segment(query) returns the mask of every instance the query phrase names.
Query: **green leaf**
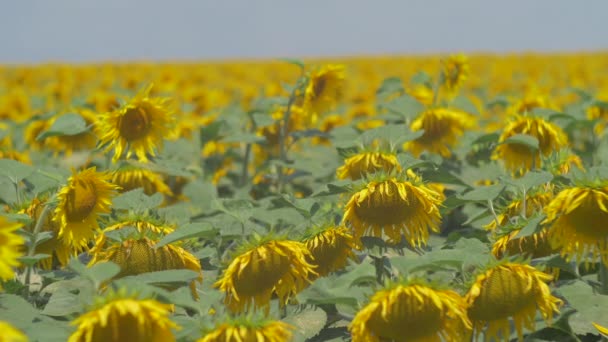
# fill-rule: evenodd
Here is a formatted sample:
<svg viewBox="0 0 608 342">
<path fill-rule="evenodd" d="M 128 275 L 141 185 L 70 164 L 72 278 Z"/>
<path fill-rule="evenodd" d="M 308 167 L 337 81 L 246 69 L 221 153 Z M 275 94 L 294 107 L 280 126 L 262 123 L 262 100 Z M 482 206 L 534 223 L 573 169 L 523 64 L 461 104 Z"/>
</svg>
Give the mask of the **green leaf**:
<svg viewBox="0 0 608 342">
<path fill-rule="evenodd" d="M 406 125 L 396 125 L 385 125 L 365 131 L 361 136 L 359 140 L 365 145 L 371 144 L 374 140 L 379 139 L 390 142 L 393 146 L 398 146 L 407 141 L 415 140 L 417 138 L 423 135 L 423 131 L 412 132 Z"/>
<path fill-rule="evenodd" d="M 30 175 L 35 172 L 34 168 L 30 166 L 14 160 L 8 159 L 0 159 L 0 176 L 6 177 L 14 184 L 18 184 L 22 180 L 26 178 Z"/>
<path fill-rule="evenodd" d="M 78 296 L 73 294 L 66 290 L 61 290 L 53 293 L 49 299 L 48 303 L 46 304 L 42 313 L 43 314 L 51 316 L 66 316 L 75 313 L 80 312 L 84 309 L 84 305 L 81 302 Z"/>
<path fill-rule="evenodd" d="M 326 324 L 327 320 L 327 314 L 321 309 L 314 308 L 316 309 L 301 311 L 295 314 L 287 316 L 283 321 L 295 327 L 295 332 L 294 341 L 305 341 L 318 335 Z"/>
<path fill-rule="evenodd" d="M 174 242 L 188 239 L 197 238 L 203 238 L 210 239 L 214 237 L 218 234 L 218 230 L 213 228 L 210 224 L 206 223 L 190 223 L 180 227 L 171 233 L 162 238 L 154 247 L 158 248 Z"/>
<path fill-rule="evenodd" d="M 164 199 L 162 193 L 156 193 L 151 196 L 146 195 L 143 188 L 138 188 L 133 190 L 123 193 L 113 199 L 112 204 L 113 209 L 121 210 L 131 210 L 139 212 L 144 211 L 158 207 L 162 203 Z"/>
<path fill-rule="evenodd" d="M 95 284 L 101 284 L 106 281 L 111 279 L 119 273 L 121 269 L 117 264 L 107 261 L 109 262 L 100 262 L 95 264 L 88 268 L 87 275 L 93 282 Z"/>
<path fill-rule="evenodd" d="M 46 139 L 48 137 L 57 136 L 61 136 L 65 135 L 70 136 L 76 135 L 87 131 L 87 125 L 85 120 L 78 114 L 71 113 L 69 114 L 65 114 L 57 118 L 49 129 L 39 135 L 36 139 L 38 141 Z"/>
<path fill-rule="evenodd" d="M 475 144 L 483 145 L 495 143 L 497 143 L 498 140 L 500 135 L 497 133 L 490 133 L 488 134 L 484 134 L 476 138 L 472 143 L 472 145 L 477 145 Z"/>
<path fill-rule="evenodd" d="M 401 153 L 396 156 L 400 165 L 401 165 L 403 169 L 412 169 L 423 166 L 431 166 L 434 164 L 431 162 L 426 160 L 422 160 L 414 157 L 411 154 L 407 153 Z"/>
<path fill-rule="evenodd" d="M 508 182 L 525 191 L 549 182 L 553 179 L 553 175 L 549 172 L 542 170 L 532 170 L 520 178 L 513 180 L 509 180 Z"/>
<path fill-rule="evenodd" d="M 493 200 L 498 197 L 505 187 L 504 185 L 500 184 L 492 184 L 494 185 L 485 186 L 477 188 L 457 197 L 463 200 L 469 201 L 484 202 L 489 200 Z"/>
<path fill-rule="evenodd" d="M 521 238 L 532 235 L 541 231 L 543 226 L 539 224 L 545 219 L 545 215 L 541 213 L 528 219 L 526 224 L 525 225 L 518 233 L 514 238 Z"/>
<path fill-rule="evenodd" d="M 412 118 L 416 117 L 419 113 L 423 112 L 426 107 L 413 97 L 408 94 L 404 94 L 399 97 L 387 103 L 381 105 L 380 109 L 386 110 L 390 112 L 398 114 L 406 118 Z"/>
<path fill-rule="evenodd" d="M 290 58 L 280 58 L 277 60 L 282 61 L 297 66 L 302 69 L 306 68 L 305 67 L 305 63 L 302 61 L 298 59 Z"/>
<path fill-rule="evenodd" d="M 24 256 L 19 258 L 18 260 L 23 264 L 26 266 L 32 266 L 41 260 L 49 258 L 52 255 L 46 254 L 41 254 L 36 254 L 32 256 Z"/>
<path fill-rule="evenodd" d="M 252 133 L 240 133 L 238 134 L 230 135 L 221 139 L 222 142 L 229 143 L 239 142 L 242 143 L 260 143 L 265 141 L 265 138 Z"/>
<path fill-rule="evenodd" d="M 422 71 L 417 71 L 410 79 L 410 84 L 417 85 L 425 85 L 430 87 L 432 84 L 432 79 L 426 72 Z"/>
<path fill-rule="evenodd" d="M 391 77 L 384 79 L 382 83 L 376 92 L 378 95 L 383 94 L 387 94 L 389 95 L 393 93 L 399 92 L 403 92 L 404 88 L 402 80 L 398 77 Z"/>
<path fill-rule="evenodd" d="M 153 272 L 143 273 L 138 275 L 125 277 L 123 279 L 130 281 L 136 281 L 141 282 L 147 284 L 153 284 L 157 285 L 166 284 L 175 284 L 186 285 L 195 279 L 199 277 L 200 273 L 187 269 L 177 269 L 173 270 L 169 270 Z"/>
<path fill-rule="evenodd" d="M 596 294 L 592 287 L 582 281 L 575 281 L 571 283 L 560 287 L 556 290 L 565 298 L 569 306 L 578 311 L 570 317 L 569 323 L 575 334 L 597 334 L 598 332 L 591 323 L 602 317 L 608 317 L 608 296 L 604 295 Z"/>
<path fill-rule="evenodd" d="M 509 144 L 522 145 L 526 146 L 533 151 L 537 151 L 539 148 L 539 143 L 538 139 L 532 136 L 525 134 L 516 134 L 512 136 L 503 141 L 502 144 Z"/>
</svg>

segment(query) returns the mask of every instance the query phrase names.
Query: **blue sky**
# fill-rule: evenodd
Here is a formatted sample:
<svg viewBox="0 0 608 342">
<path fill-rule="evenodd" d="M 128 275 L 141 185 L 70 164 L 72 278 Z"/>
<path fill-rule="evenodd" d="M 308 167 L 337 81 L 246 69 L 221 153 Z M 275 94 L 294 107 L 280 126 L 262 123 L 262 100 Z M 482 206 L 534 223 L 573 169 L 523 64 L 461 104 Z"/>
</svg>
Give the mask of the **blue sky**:
<svg viewBox="0 0 608 342">
<path fill-rule="evenodd" d="M 422 0 L 418 1 L 392 0 L 298 0 L 179 0 L 169 1 L 147 0 L 15 0 L 5 2 L 0 13 L 0 62 L 16 62 L 130 60 L 200 59 L 329 56 L 399 53 L 467 52 L 482 51 L 490 52 L 608 50 L 608 26 L 605 17 L 608 12 L 608 0 L 522 0 L 500 1 L 476 0 Z"/>
</svg>

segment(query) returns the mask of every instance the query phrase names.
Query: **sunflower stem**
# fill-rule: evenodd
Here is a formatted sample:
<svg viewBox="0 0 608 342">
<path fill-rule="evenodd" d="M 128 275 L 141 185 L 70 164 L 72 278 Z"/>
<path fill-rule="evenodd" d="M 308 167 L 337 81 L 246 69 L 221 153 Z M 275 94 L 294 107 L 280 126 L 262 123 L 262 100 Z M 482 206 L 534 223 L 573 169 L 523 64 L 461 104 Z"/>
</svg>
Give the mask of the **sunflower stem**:
<svg viewBox="0 0 608 342">
<path fill-rule="evenodd" d="M 493 216 L 496 224 L 497 229 L 500 226 L 497 214 L 494 208 L 492 200 L 488 200 L 488 205 Z"/>
<path fill-rule="evenodd" d="M 521 215 L 524 219 L 524 221 L 527 217 L 526 202 L 526 200 L 527 192 L 525 186 L 523 189 L 522 210 Z"/>
<path fill-rule="evenodd" d="M 42 228 L 44 222 L 49 213 L 50 209 L 50 205 L 48 204 L 44 206 L 43 210 L 37 220 L 30 238 L 30 243 L 28 247 L 27 256 L 30 257 L 34 255 L 36 246 L 37 236 L 40 232 Z M 33 265 L 29 265 L 26 270 L 25 279 L 24 281 L 27 288 L 26 296 L 30 297 L 29 296 L 30 288 L 31 276 Z"/>
<path fill-rule="evenodd" d="M 286 109 L 283 117 L 280 121 L 279 140 L 279 157 L 282 162 L 285 163 L 287 162 L 287 148 L 286 144 L 288 127 L 291 115 L 291 109 L 293 104 L 295 100 L 295 89 L 298 87 L 294 87 L 294 89 L 290 95 Z M 278 182 L 277 189 L 280 194 L 283 191 L 284 183 L 284 172 L 283 165 L 278 165 Z"/>
<path fill-rule="evenodd" d="M 17 204 L 21 205 L 21 198 L 19 189 L 19 185 L 18 182 L 14 182 L 13 184 L 15 189 L 16 199 Z"/>
</svg>

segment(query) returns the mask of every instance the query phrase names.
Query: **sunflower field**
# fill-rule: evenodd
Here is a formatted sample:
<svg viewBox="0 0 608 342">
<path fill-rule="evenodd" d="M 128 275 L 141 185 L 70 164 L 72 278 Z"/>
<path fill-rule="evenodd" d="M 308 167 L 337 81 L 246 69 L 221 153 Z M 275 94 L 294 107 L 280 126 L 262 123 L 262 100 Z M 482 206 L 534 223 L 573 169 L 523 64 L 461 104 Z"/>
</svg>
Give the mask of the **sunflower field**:
<svg viewBox="0 0 608 342">
<path fill-rule="evenodd" d="M 573 54 L 453 55 L 262 61 L 5 65 L 0 70 L 0 342 L 43 341 L 97 342 L 114 341 L 280 342 L 287 341 L 608 341 L 608 53 Z"/>
</svg>

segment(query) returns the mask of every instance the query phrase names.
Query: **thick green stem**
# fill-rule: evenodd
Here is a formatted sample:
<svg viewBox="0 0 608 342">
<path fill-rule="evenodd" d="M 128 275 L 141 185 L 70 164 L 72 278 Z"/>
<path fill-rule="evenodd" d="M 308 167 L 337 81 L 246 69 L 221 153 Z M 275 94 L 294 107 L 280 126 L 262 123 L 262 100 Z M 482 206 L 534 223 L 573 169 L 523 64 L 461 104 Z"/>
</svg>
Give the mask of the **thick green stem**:
<svg viewBox="0 0 608 342">
<path fill-rule="evenodd" d="M 51 207 L 47 204 L 44 208 L 37 220 L 30 238 L 30 243 L 28 247 L 27 256 L 30 257 L 34 255 L 37 242 L 37 237 L 40 232 L 47 217 L 50 211 Z M 33 265 L 29 265 L 26 270 L 25 280 L 25 284 L 27 287 L 27 296 L 29 296 L 29 290 Z"/>
<path fill-rule="evenodd" d="M 500 225 L 497 214 L 494 208 L 492 200 L 488 200 L 488 205 L 491 212 L 494 218 L 496 224 L 496 228 L 498 229 Z"/>
</svg>

